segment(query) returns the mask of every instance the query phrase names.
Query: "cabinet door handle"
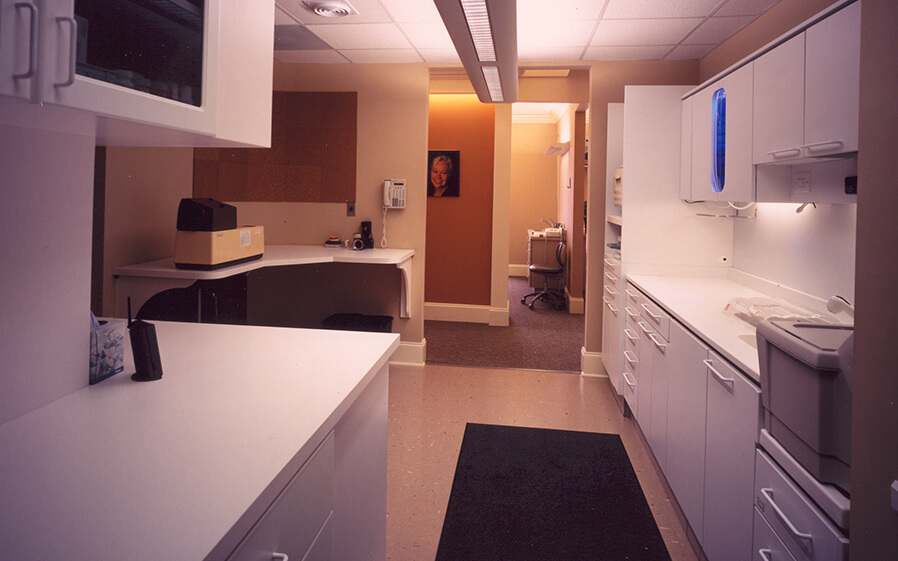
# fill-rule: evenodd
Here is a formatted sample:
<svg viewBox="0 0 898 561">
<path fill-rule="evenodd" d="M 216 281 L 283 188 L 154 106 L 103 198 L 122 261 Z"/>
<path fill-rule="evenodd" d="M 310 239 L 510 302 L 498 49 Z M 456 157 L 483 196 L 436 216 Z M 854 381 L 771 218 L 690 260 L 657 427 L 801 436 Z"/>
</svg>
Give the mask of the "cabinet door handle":
<svg viewBox="0 0 898 561">
<path fill-rule="evenodd" d="M 801 155 L 801 148 L 787 148 L 789 149 L 776 150 L 767 152 L 767 156 L 772 156 L 774 159 L 791 157 L 795 157 Z"/>
<path fill-rule="evenodd" d="M 662 350 L 666 348 L 667 344 L 666 343 L 661 341 L 657 338 L 655 333 L 647 333 L 648 336 L 652 341 L 655 345 L 657 347 Z"/>
<path fill-rule="evenodd" d="M 651 319 L 659 323 L 662 318 L 661 315 L 654 314 L 648 306 L 647 304 L 642 304 L 641 306 L 645 312 L 649 315 Z"/>
<path fill-rule="evenodd" d="M 279 553 L 274 553 L 273 552 L 271 557 L 272 561 L 289 561 L 289 558 L 287 554 Z"/>
<path fill-rule="evenodd" d="M 629 363 L 634 364 L 638 363 L 638 359 L 634 356 L 630 352 L 629 350 L 625 350 L 624 353 L 625 358 Z"/>
<path fill-rule="evenodd" d="M 811 534 L 800 532 L 786 515 L 774 501 L 772 496 L 773 488 L 762 488 L 760 492 L 770 505 L 781 522 L 786 526 L 788 530 L 799 543 L 806 552 L 810 554 L 813 538 Z"/>
<path fill-rule="evenodd" d="M 762 561 L 772 561 L 771 554 L 771 550 L 769 549 L 759 549 L 758 552 L 762 559 Z"/>
<path fill-rule="evenodd" d="M 622 374 L 626 384 L 631 387 L 635 387 L 638 385 L 634 382 L 636 381 L 631 381 L 631 377 L 625 370 Z"/>
<path fill-rule="evenodd" d="M 723 385 L 728 386 L 731 390 L 734 386 L 735 378 L 728 378 L 724 376 L 713 367 L 713 362 L 709 359 L 705 359 L 703 362 L 717 380 Z"/>
<path fill-rule="evenodd" d="M 817 142 L 803 145 L 800 147 L 806 149 L 810 152 L 822 151 L 830 147 L 834 149 L 842 147 L 844 143 L 840 140 L 829 140 L 827 141 Z"/>
<path fill-rule="evenodd" d="M 69 23 L 70 27 L 69 64 L 67 79 L 62 82 L 58 82 L 54 83 L 54 87 L 69 87 L 74 83 L 75 79 L 76 64 L 77 42 L 77 23 L 75 19 L 70 17 L 56 17 L 57 24 Z"/>
<path fill-rule="evenodd" d="M 30 12 L 29 61 L 27 70 L 23 73 L 13 75 L 13 79 L 26 79 L 35 76 L 38 56 L 38 48 L 39 14 L 38 7 L 29 2 L 18 2 L 14 4 L 16 9 L 25 9 Z"/>
</svg>

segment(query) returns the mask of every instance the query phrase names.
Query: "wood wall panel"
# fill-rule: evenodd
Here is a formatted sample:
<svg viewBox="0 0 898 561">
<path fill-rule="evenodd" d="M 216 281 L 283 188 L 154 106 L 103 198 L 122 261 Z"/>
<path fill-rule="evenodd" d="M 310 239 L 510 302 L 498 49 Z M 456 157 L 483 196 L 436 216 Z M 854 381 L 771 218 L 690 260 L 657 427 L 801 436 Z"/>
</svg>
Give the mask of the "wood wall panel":
<svg viewBox="0 0 898 561">
<path fill-rule="evenodd" d="M 193 196 L 232 202 L 251 201 L 268 202 L 343 202 L 356 200 L 357 92 L 274 92 L 272 115 L 272 148 L 198 148 L 194 150 L 194 177 Z"/>
</svg>

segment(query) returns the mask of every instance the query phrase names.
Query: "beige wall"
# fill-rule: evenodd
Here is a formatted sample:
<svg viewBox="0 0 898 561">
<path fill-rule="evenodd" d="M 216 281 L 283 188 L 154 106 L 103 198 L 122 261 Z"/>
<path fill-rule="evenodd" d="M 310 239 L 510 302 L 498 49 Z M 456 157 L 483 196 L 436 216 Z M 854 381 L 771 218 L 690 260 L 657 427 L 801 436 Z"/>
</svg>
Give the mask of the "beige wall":
<svg viewBox="0 0 898 561">
<path fill-rule="evenodd" d="M 511 179 L 509 237 L 509 265 L 524 265 L 528 264 L 527 245 L 527 229 L 540 229 L 547 226 L 541 220 L 557 220 L 556 182 L 559 157 L 544 154 L 546 147 L 558 140 L 557 124 L 553 123 L 513 123 L 511 131 Z"/>
<path fill-rule="evenodd" d="M 141 148 L 107 147 L 106 152 L 106 193 L 104 237 L 103 314 L 111 317 L 115 311 L 115 298 L 112 268 L 169 257 L 173 254 L 178 205 L 181 199 L 192 195 L 193 148 Z"/>
<path fill-rule="evenodd" d="M 898 198 L 895 194 L 898 165 L 893 146 L 895 134 L 898 129 L 898 107 L 893 100 L 898 87 L 898 45 L 893 36 L 895 23 L 898 19 L 898 4 L 893 0 L 863 0 L 860 84 L 859 165 L 857 217 L 856 301 L 851 489 L 852 498 L 850 558 L 855 560 L 898 559 L 898 515 L 889 502 L 889 486 L 898 476 L 898 378 L 895 374 L 898 363 L 898 349 L 893 338 L 895 319 L 898 314 L 898 299 L 895 294 L 895 280 L 898 276 Z"/>
</svg>

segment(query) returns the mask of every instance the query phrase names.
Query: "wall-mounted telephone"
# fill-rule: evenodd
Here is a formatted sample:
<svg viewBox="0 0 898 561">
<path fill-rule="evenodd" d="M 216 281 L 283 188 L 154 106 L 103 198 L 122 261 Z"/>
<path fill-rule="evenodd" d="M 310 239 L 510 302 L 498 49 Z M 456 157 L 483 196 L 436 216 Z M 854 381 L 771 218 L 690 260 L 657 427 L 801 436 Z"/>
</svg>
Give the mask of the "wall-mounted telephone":
<svg viewBox="0 0 898 561">
<path fill-rule="evenodd" d="M 383 206 L 385 209 L 390 208 L 406 208 L 406 179 L 385 179 L 383 183 Z"/>
</svg>

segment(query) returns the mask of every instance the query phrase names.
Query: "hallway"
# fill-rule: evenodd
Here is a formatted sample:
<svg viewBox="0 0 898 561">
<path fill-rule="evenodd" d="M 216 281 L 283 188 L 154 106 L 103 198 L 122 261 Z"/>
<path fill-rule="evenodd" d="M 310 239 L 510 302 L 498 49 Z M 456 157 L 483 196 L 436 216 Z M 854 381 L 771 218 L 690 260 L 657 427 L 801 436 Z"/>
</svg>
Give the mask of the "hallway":
<svg viewBox="0 0 898 561">
<path fill-rule="evenodd" d="M 470 368 L 436 365 L 420 366 L 391 366 L 389 398 L 387 560 L 395 561 L 426 561 L 434 559 L 450 492 L 465 423 L 470 422 L 613 433 L 621 436 L 673 561 L 697 561 L 661 482 L 652 466 L 632 419 L 621 416 L 606 379 L 586 378 L 567 372 Z"/>
</svg>

